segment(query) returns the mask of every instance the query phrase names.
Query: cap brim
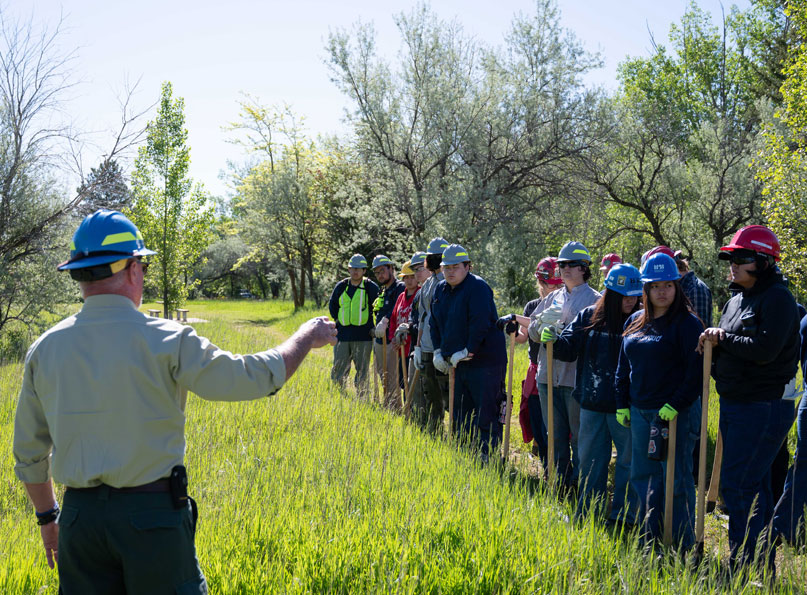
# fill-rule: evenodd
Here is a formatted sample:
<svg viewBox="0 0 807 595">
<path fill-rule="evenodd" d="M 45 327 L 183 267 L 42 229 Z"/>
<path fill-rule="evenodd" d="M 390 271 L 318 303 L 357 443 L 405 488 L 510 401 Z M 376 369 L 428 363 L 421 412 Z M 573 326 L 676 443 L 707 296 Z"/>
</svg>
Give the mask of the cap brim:
<svg viewBox="0 0 807 595">
<path fill-rule="evenodd" d="M 157 252 L 143 248 L 131 254 L 126 253 L 118 254 L 109 254 L 92 257 L 88 257 L 74 261 L 65 261 L 57 266 L 57 270 L 61 271 L 75 269 L 87 268 L 115 262 L 120 260 L 157 254 Z"/>
</svg>

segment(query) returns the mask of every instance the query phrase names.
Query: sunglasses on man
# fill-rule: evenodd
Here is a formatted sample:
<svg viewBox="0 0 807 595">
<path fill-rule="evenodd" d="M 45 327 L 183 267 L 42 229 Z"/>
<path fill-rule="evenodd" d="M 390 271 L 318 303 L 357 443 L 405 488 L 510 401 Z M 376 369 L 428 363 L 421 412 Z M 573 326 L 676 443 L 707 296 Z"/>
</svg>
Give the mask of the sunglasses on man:
<svg viewBox="0 0 807 595">
<path fill-rule="evenodd" d="M 566 261 L 562 262 L 558 262 L 557 265 L 560 269 L 567 268 L 583 267 L 583 263 L 579 261 Z"/>
</svg>

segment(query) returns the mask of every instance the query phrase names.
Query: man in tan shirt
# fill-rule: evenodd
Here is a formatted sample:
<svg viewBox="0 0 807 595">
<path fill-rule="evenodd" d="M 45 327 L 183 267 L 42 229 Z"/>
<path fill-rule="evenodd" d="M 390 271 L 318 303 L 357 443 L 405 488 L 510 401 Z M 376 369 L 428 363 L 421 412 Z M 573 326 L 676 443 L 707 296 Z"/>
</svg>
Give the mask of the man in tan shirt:
<svg viewBox="0 0 807 595">
<path fill-rule="evenodd" d="M 15 473 L 24 484 L 35 508 L 49 565 L 59 562 L 60 593 L 207 593 L 207 587 L 197 561 L 194 544 L 195 504 L 184 491 L 185 397 L 188 389 L 204 399 L 234 401 L 255 399 L 275 393 L 294 372 L 310 349 L 336 343 L 336 327 L 324 317 L 310 320 L 279 347 L 250 355 L 235 355 L 218 348 L 189 327 L 169 320 L 148 317 L 138 311 L 148 264 L 141 259 L 155 252 L 146 249 L 138 229 L 119 212 L 101 210 L 85 218 L 74 235 L 70 260 L 59 266 L 79 282 L 85 302 L 82 310 L 45 332 L 29 349 L 16 413 L 14 440 Z M 61 513 L 54 494 L 53 480 L 67 486 Z"/>
</svg>

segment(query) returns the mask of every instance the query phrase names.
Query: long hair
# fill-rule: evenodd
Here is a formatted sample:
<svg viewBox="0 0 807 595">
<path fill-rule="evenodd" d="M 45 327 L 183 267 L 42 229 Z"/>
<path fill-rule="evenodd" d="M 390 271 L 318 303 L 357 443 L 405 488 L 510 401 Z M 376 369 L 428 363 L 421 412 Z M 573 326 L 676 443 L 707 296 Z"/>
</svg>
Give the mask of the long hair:
<svg viewBox="0 0 807 595">
<path fill-rule="evenodd" d="M 633 321 L 629 327 L 624 330 L 623 336 L 627 336 L 631 334 L 643 334 L 647 327 L 651 324 L 655 317 L 654 309 L 649 294 L 650 283 L 643 284 L 643 299 L 644 309 L 640 315 Z M 675 293 L 674 299 L 667 312 L 670 320 L 677 317 L 682 314 L 690 313 L 694 313 L 689 301 L 683 292 L 678 281 L 674 281 Z"/>
<path fill-rule="evenodd" d="M 588 329 L 600 331 L 604 331 L 613 336 L 621 336 L 624 326 L 625 321 L 630 314 L 624 314 L 622 310 L 623 295 L 615 291 L 606 288 L 603 294 L 596 303 Z M 637 310 L 640 302 L 637 299 L 631 314 Z"/>
</svg>

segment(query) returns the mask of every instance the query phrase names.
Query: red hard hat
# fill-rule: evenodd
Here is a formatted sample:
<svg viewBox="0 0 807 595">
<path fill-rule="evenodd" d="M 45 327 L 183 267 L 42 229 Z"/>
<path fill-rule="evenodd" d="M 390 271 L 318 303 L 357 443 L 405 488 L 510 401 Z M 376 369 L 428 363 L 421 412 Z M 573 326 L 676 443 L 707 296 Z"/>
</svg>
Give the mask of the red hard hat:
<svg viewBox="0 0 807 595">
<path fill-rule="evenodd" d="M 764 226 L 760 225 L 750 225 L 742 228 L 735 233 L 729 244 L 720 248 L 721 252 L 730 252 L 740 249 L 749 250 L 774 257 L 775 260 L 780 260 L 780 246 L 778 238 L 771 230 Z"/>
<path fill-rule="evenodd" d="M 557 274 L 556 267 L 556 258 L 552 257 L 547 257 L 538 262 L 535 272 L 535 277 L 551 285 L 556 285 L 564 283 Z"/>
<path fill-rule="evenodd" d="M 651 256 L 659 253 L 668 255 L 672 258 L 675 258 L 674 252 L 668 247 L 663 245 L 659 245 L 649 250 L 642 255 L 641 260 L 641 266 L 643 266 L 647 259 Z"/>
<path fill-rule="evenodd" d="M 614 253 L 609 253 L 602 258 L 600 270 L 605 270 L 617 264 L 621 264 L 623 262 L 621 258 L 618 254 Z"/>
</svg>

